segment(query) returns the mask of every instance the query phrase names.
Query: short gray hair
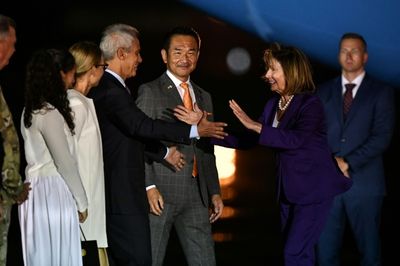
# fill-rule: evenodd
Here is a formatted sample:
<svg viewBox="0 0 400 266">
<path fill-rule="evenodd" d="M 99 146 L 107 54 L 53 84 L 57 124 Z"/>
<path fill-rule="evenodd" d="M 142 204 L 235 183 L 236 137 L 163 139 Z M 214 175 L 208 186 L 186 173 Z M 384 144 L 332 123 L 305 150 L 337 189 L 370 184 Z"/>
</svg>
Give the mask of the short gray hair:
<svg viewBox="0 0 400 266">
<path fill-rule="evenodd" d="M 100 44 L 100 48 L 103 52 L 104 60 L 106 61 L 110 60 L 114 58 L 118 49 L 118 48 L 122 48 L 128 51 L 131 49 L 132 43 L 134 39 L 139 39 L 139 31 L 135 28 L 129 25 L 125 24 L 114 24 L 109 26 L 104 30 Z"/>
</svg>

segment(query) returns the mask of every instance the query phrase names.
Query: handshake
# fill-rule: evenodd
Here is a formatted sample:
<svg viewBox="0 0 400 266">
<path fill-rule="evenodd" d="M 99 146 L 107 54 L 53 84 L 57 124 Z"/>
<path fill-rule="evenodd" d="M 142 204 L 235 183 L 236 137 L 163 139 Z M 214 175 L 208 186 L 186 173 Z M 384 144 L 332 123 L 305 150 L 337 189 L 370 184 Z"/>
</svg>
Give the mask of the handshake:
<svg viewBox="0 0 400 266">
<path fill-rule="evenodd" d="M 186 123 L 190 125 L 197 125 L 198 133 L 200 137 L 212 137 L 222 139 L 229 134 L 224 131 L 224 127 L 228 125 L 223 122 L 212 122 L 206 119 L 212 114 L 206 111 L 200 110 L 196 103 L 194 105 L 194 110 L 190 110 L 185 107 L 181 105 L 176 106 L 173 110 L 176 117 L 181 121 Z"/>
<path fill-rule="evenodd" d="M 196 103 L 194 106 L 194 110 L 190 110 L 183 106 L 179 105 L 173 109 L 175 116 L 181 121 L 186 123 L 190 125 L 197 125 L 198 135 L 201 137 L 212 137 L 222 139 L 229 134 L 224 131 L 224 127 L 228 125 L 223 122 L 214 122 L 207 120 L 208 115 L 209 116 L 213 114 L 202 110 L 200 110 Z M 183 154 L 178 150 L 176 146 L 170 146 L 168 155 L 165 159 L 175 171 L 179 171 L 182 169 L 186 162 Z"/>
</svg>

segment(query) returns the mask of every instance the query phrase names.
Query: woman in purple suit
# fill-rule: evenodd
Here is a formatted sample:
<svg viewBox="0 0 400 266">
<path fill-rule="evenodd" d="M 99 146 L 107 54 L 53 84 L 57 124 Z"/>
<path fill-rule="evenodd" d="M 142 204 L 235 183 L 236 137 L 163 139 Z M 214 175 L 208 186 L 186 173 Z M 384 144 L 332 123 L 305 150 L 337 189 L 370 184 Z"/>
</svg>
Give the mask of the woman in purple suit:
<svg viewBox="0 0 400 266">
<path fill-rule="evenodd" d="M 286 47 L 275 43 L 271 48 L 265 51 L 264 60 L 266 67 L 265 79 L 270 86 L 272 91 L 277 94 L 266 103 L 262 117 L 257 121 L 251 120 L 234 100 L 229 101 L 230 106 L 236 116 L 246 128 L 257 133 L 256 141 L 260 144 L 271 148 L 276 152 L 278 185 L 277 191 L 280 204 L 281 225 L 284 236 L 284 259 L 285 265 L 315 265 L 314 249 L 325 222 L 334 197 L 348 189 L 351 185 L 351 180 L 343 176 L 332 156 L 327 141 L 323 105 L 314 93 L 315 88 L 308 59 L 300 50 L 294 47 Z M 216 141 L 218 145 L 233 147 L 239 147 L 240 141 L 232 135 L 220 141 Z"/>
</svg>

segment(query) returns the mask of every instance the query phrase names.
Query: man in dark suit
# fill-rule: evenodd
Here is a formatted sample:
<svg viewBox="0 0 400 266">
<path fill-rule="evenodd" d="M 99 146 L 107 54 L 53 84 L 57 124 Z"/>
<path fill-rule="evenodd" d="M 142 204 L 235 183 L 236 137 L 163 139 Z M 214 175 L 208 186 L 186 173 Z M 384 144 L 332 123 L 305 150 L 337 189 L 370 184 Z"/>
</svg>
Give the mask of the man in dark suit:
<svg viewBox="0 0 400 266">
<path fill-rule="evenodd" d="M 340 253 L 345 225 L 348 220 L 361 256 L 361 265 L 381 265 L 380 246 L 380 239 L 379 235 L 382 203 L 385 192 L 385 181 L 383 161 L 382 155 L 390 142 L 394 126 L 395 112 L 393 89 L 373 79 L 365 73 L 364 67 L 368 59 L 367 44 L 361 35 L 354 33 L 345 33 L 340 40 L 339 61 L 342 68 L 342 75 L 320 86 L 318 91 L 324 105 L 327 120 L 329 144 L 342 172 L 353 180 L 353 185 L 350 190 L 336 197 L 328 220 L 318 244 L 318 260 L 320 266 L 333 265 L 340 265 Z"/>
<path fill-rule="evenodd" d="M 169 123 L 164 121 L 151 119 L 138 108 L 125 85 L 125 80 L 136 75 L 137 66 L 142 62 L 140 54 L 140 43 L 138 37 L 138 32 L 135 28 L 125 24 L 115 24 L 105 28 L 100 45 L 103 55 L 108 67 L 98 86 L 90 91 L 89 97 L 93 97 L 102 137 L 105 175 L 107 232 L 109 247 L 110 265 L 151 265 L 151 254 L 149 224 L 148 216 L 149 208 L 146 195 L 145 184 L 144 155 L 146 138 L 165 139 L 180 143 L 189 143 L 191 137 L 208 136 L 222 137 L 224 123 L 209 122 L 203 117 L 198 125 L 191 126 L 181 123 Z M 161 161 L 165 158 L 180 158 L 180 153 L 173 148 L 169 149 L 155 145 L 150 145 L 152 154 L 152 158 Z M 178 170 L 182 167 L 182 160 L 170 160 Z"/>
<path fill-rule="evenodd" d="M 164 164 L 155 162 L 146 163 L 146 175 L 147 195 L 151 210 L 150 219 L 150 224 L 153 266 L 162 266 L 171 229 L 173 225 L 179 237 L 188 265 L 215 265 L 214 243 L 212 238 L 211 223 L 217 220 L 222 213 L 223 203 L 220 194 L 220 188 L 213 147 L 208 137 L 194 140 L 189 144 L 178 144 L 178 150 L 183 153 L 187 162 L 182 171 L 178 172 L 172 170 Z M 202 109 L 212 113 L 212 102 L 210 94 L 195 84 L 190 78 L 190 74 L 195 70 L 200 50 L 200 39 L 196 31 L 191 28 L 177 27 L 172 30 L 166 35 L 161 53 L 163 60 L 167 67 L 167 71 L 158 78 L 139 87 L 137 106 L 152 118 L 168 121 L 176 121 L 175 117 L 169 114 L 168 110 L 178 105 L 185 103 L 185 96 L 189 97 L 188 108 L 192 109 L 195 103 Z M 211 206 L 211 215 L 209 215 L 209 206 Z M 176 144 L 170 143 L 165 143 L 169 146 Z M 184 81 L 188 86 L 182 85 Z"/>
</svg>

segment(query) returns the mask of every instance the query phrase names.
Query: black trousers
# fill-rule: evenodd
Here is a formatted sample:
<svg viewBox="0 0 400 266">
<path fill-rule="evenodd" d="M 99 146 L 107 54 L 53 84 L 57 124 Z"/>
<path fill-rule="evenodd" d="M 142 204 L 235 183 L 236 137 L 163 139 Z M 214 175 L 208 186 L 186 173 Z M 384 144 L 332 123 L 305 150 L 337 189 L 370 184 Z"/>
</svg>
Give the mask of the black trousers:
<svg viewBox="0 0 400 266">
<path fill-rule="evenodd" d="M 113 214 L 111 215 L 107 215 L 107 234 L 109 247 L 108 251 L 110 266 L 151 266 L 152 263 L 151 250 L 149 219 L 148 214 L 122 215 L 117 215 Z"/>
</svg>

